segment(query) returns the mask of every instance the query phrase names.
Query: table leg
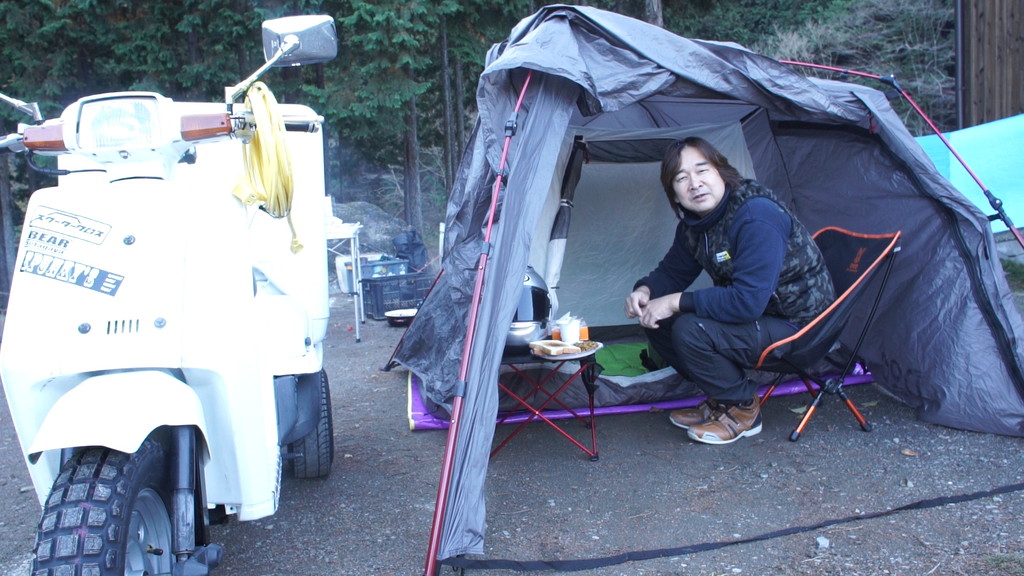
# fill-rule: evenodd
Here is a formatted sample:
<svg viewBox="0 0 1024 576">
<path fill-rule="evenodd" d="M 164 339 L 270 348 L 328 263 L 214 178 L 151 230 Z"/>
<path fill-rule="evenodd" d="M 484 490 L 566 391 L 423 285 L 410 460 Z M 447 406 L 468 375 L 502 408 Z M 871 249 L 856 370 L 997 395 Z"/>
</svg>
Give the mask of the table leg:
<svg viewBox="0 0 1024 576">
<path fill-rule="evenodd" d="M 548 393 L 543 387 L 565 362 L 561 362 L 551 370 L 538 382 L 513 364 L 507 364 L 527 382 L 534 387 L 525 397 L 520 397 L 499 382 L 499 387 L 530 413 L 529 417 L 518 425 L 491 453 L 491 458 L 503 448 L 528 424 L 538 418 L 546 423 L 589 456 L 592 462 L 598 460 L 594 406 L 594 392 L 596 391 L 595 364 L 591 356 L 581 360 L 579 368 L 553 393 Z M 553 402 L 559 404 L 577 419 L 584 422 L 591 431 L 592 448 L 588 448 L 574 438 L 558 425 L 542 413 Z M 563 403 L 557 398 L 578 376 L 582 379 L 588 391 L 589 403 L 589 419 L 585 419 Z M 535 409 L 527 400 L 539 391 L 544 392 L 549 397 Z M 507 415 L 498 421 L 499 425 L 507 419 Z"/>
<path fill-rule="evenodd" d="M 596 433 L 595 408 L 595 394 L 597 389 L 596 376 L 596 358 L 592 355 L 581 359 L 581 378 L 588 393 L 589 407 L 589 427 L 591 432 L 592 446 L 591 461 L 595 461 L 599 460 Z"/>
</svg>

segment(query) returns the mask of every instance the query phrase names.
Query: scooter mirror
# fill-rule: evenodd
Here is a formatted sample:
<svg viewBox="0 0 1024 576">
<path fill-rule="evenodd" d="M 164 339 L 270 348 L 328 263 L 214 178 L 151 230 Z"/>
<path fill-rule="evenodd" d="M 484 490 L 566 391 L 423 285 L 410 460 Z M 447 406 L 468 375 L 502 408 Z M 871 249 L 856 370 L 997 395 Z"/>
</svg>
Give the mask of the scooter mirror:
<svg viewBox="0 0 1024 576">
<path fill-rule="evenodd" d="M 264 21 L 262 29 L 263 44 L 265 59 L 269 62 L 282 46 L 287 46 L 297 41 L 297 47 L 288 52 L 273 63 L 274 67 L 302 66 L 330 61 L 337 56 L 337 36 L 334 18 L 326 15 L 302 15 Z"/>
</svg>

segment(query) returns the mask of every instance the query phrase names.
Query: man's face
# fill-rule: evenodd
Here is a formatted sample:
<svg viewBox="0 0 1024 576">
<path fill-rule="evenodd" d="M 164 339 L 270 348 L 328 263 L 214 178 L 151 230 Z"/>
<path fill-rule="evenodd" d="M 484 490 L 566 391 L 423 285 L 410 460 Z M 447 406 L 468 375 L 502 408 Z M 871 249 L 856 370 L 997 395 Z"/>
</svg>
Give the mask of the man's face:
<svg viewBox="0 0 1024 576">
<path fill-rule="evenodd" d="M 698 149 L 687 146 L 680 151 L 681 162 L 680 167 L 673 180 L 673 187 L 677 201 L 686 209 L 702 217 L 707 215 L 717 207 L 724 196 L 726 186 L 724 181 L 717 170 Z"/>
</svg>

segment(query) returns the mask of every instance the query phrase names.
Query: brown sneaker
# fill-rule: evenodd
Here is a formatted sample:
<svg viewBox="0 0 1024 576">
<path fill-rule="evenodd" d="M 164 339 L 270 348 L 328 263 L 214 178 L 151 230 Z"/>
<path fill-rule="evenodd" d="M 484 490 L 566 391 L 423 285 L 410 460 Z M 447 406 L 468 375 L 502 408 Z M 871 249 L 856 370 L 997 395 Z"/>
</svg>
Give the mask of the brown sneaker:
<svg viewBox="0 0 1024 576">
<path fill-rule="evenodd" d="M 707 398 L 705 401 L 695 407 L 675 410 L 670 413 L 670 422 L 677 427 L 684 429 L 688 429 L 693 426 L 704 422 L 708 420 L 716 408 L 720 405 L 713 399 Z"/>
<path fill-rule="evenodd" d="M 728 444 L 746 436 L 753 436 L 761 432 L 762 426 L 759 401 L 755 398 L 752 402 L 747 404 L 727 406 L 722 404 L 718 407 L 706 422 L 694 425 L 689 428 L 687 433 L 690 438 L 699 442 L 711 444 Z"/>
</svg>

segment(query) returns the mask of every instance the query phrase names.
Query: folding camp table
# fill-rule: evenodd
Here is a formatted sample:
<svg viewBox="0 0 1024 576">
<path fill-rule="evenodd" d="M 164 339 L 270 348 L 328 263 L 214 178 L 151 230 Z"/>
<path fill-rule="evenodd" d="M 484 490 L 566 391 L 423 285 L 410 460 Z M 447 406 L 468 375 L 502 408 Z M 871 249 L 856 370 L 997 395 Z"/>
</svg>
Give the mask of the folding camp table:
<svg viewBox="0 0 1024 576">
<path fill-rule="evenodd" d="M 546 423 L 589 456 L 591 461 L 598 461 L 598 456 L 594 404 L 594 397 L 597 387 L 595 372 L 596 363 L 595 358 L 596 348 L 578 353 L 555 356 L 536 355 L 528 353 L 502 356 L 502 364 L 510 368 L 524 380 L 531 389 L 521 397 L 501 382 L 498 383 L 500 390 L 513 399 L 529 414 L 491 453 L 491 458 L 504 447 L 528 424 L 537 418 Z M 557 404 L 576 420 L 582 422 L 590 429 L 591 445 L 589 449 L 543 413 L 551 403 Z M 558 396 L 577 380 L 581 380 L 586 388 L 589 400 L 589 414 L 585 417 L 561 401 Z M 578 362 L 578 366 L 554 392 L 550 392 L 544 387 L 562 367 L 571 362 Z M 537 378 L 530 376 L 526 369 L 542 367 L 542 374 Z M 536 408 L 530 403 L 530 399 L 542 395 L 547 396 Z M 511 418 L 513 411 L 500 416 L 496 424 L 501 425 Z"/>
<path fill-rule="evenodd" d="M 359 234 L 361 223 L 347 223 L 336 217 L 331 216 L 328 222 L 327 231 L 328 250 L 337 256 L 350 257 L 352 265 L 351 281 L 347 293 L 354 298 L 355 330 L 356 341 L 361 342 L 361 323 L 365 322 L 365 312 L 363 306 L 363 291 L 361 277 Z M 340 286 L 343 286 L 342 279 L 346 271 L 343 266 L 335 266 Z M 338 251 L 347 241 L 349 245 L 349 254 L 344 254 Z"/>
</svg>

